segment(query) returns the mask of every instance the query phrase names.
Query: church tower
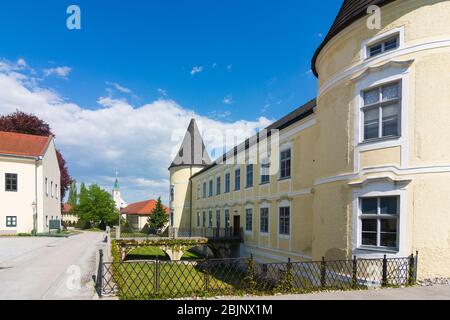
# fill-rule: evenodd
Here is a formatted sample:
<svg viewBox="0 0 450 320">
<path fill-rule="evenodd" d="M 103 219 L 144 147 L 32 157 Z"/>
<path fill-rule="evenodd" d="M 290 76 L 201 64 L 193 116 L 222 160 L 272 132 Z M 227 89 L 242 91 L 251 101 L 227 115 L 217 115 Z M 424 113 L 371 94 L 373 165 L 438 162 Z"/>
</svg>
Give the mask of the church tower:
<svg viewBox="0 0 450 320">
<path fill-rule="evenodd" d="M 120 211 L 121 209 L 126 207 L 127 205 L 123 200 L 121 197 L 121 194 L 119 185 L 119 181 L 116 173 L 116 178 L 112 191 L 112 196 L 114 201 L 116 205 L 116 208 Z"/>
<path fill-rule="evenodd" d="M 175 228 L 188 229 L 192 227 L 191 199 L 193 190 L 190 181 L 191 177 L 206 167 L 213 164 L 207 152 L 201 135 L 195 120 L 193 118 L 190 123 L 180 148 L 169 169 L 170 173 L 170 207 L 171 213 L 170 220 L 171 226 Z"/>
</svg>

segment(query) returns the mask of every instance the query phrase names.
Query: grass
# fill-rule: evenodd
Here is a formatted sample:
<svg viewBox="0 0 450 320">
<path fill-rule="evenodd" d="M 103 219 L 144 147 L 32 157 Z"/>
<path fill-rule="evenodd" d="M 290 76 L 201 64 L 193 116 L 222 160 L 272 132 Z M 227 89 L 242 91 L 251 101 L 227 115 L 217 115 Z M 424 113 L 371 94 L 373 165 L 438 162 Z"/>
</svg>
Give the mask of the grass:
<svg viewBox="0 0 450 320">
<path fill-rule="evenodd" d="M 225 276 L 229 277 L 229 273 L 213 272 L 206 275 L 197 264 L 186 262 L 180 262 L 175 264 L 160 262 L 157 267 L 155 262 L 133 262 L 131 263 L 115 264 L 111 267 L 114 269 L 114 277 L 119 289 L 119 298 L 129 300 L 141 300 L 154 299 L 168 297 L 175 298 L 179 297 L 202 296 L 218 294 L 239 294 L 239 292 L 233 284 L 224 280 Z M 243 279 L 244 273 L 239 273 L 234 272 L 233 279 Z M 159 283 L 156 283 L 156 268 L 158 268 L 158 279 Z"/>
<path fill-rule="evenodd" d="M 157 260 L 155 259 L 162 260 L 171 260 L 164 251 L 156 247 L 139 247 L 130 252 L 127 256 L 127 260 Z M 191 250 L 185 252 L 181 260 L 198 260 L 204 258 Z"/>
</svg>

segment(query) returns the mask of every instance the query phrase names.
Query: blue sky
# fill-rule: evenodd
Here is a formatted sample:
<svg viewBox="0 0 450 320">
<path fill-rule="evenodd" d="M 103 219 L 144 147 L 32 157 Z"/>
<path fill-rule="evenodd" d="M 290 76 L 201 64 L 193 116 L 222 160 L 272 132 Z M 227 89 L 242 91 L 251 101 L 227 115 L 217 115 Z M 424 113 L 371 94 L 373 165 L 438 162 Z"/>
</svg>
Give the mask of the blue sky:
<svg viewBox="0 0 450 320">
<path fill-rule="evenodd" d="M 201 0 L 179 1 L 121 1 L 63 0 L 23 1 L 2 1 L 0 5 L 0 57 L 5 77 L 28 90 L 31 97 L 13 97 L 0 86 L 0 114 L 8 113 L 16 107 L 36 113 L 50 122 L 56 132 L 58 145 L 67 156 L 71 172 L 77 179 L 108 186 L 116 167 L 124 179 L 123 185 L 126 201 L 134 201 L 164 193 L 163 198 L 167 197 L 168 186 L 164 187 L 167 177 L 168 155 L 160 162 L 152 162 L 153 158 L 129 153 L 128 146 L 134 143 L 130 135 L 145 129 L 145 124 L 134 131 L 132 122 L 114 120 L 108 114 L 118 114 L 116 108 L 131 109 L 124 114 L 143 112 L 144 106 L 159 103 L 173 103 L 175 115 L 184 114 L 173 128 L 185 129 L 190 116 L 194 115 L 207 124 L 211 121 L 218 126 L 236 126 L 243 123 L 254 129 L 281 117 L 316 95 L 316 80 L 310 71 L 311 58 L 330 26 L 342 2 L 327 0 L 311 2 L 296 0 L 270 1 L 221 1 Z M 108 128 L 113 131 L 110 138 L 90 142 L 107 145 L 96 145 L 97 149 L 105 149 L 103 159 L 99 154 L 90 161 L 79 157 L 91 155 L 94 147 L 84 145 L 68 134 L 76 134 L 76 127 L 81 131 L 96 132 L 100 136 L 108 134 Z M 82 30 L 70 32 L 66 27 L 66 9 L 71 4 L 79 4 L 82 14 Z M 71 111 L 78 122 L 69 133 L 64 123 L 72 120 L 67 115 L 45 109 L 35 102 L 32 94 L 39 96 L 56 111 L 76 105 L 77 111 Z M 141 141 L 150 151 L 161 148 L 150 135 L 148 143 Z M 124 160 L 124 156 L 146 158 L 131 165 Z M 149 121 L 162 122 L 165 116 L 158 120 L 156 111 Z M 132 186 L 136 179 L 143 179 L 143 186 Z M 86 109 L 95 112 L 86 118 Z M 101 121 L 94 120 L 101 116 L 107 118 Z M 141 169 L 147 162 L 150 169 Z M 89 129 L 83 127 L 89 121 Z M 123 131 L 123 137 L 116 131 Z"/>
</svg>

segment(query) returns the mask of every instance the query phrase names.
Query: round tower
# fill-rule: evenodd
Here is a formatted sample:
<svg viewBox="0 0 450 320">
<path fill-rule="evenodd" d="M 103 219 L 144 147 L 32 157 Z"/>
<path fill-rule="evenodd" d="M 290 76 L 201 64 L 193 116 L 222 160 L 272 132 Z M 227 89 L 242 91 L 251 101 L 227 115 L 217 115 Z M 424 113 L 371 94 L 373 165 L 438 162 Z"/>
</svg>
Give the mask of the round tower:
<svg viewBox="0 0 450 320">
<path fill-rule="evenodd" d="M 199 172 L 212 163 L 210 158 L 207 152 L 201 135 L 195 120 L 193 118 L 190 123 L 180 148 L 174 160 L 169 168 L 170 176 L 170 223 L 173 228 L 188 230 L 192 227 L 191 198 L 193 194 L 190 178 L 194 175 Z"/>
</svg>

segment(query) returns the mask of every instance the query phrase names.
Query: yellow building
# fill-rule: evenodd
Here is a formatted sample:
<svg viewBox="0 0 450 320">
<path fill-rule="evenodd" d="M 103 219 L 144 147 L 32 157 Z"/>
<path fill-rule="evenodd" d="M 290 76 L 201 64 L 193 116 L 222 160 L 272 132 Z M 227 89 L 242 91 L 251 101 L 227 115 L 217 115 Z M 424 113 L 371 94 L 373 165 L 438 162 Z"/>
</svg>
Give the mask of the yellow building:
<svg viewBox="0 0 450 320">
<path fill-rule="evenodd" d="M 450 276 L 450 139 L 450 75 L 450 1 L 436 0 L 374 0 L 356 1 L 346 0 L 329 33 L 313 57 L 312 70 L 318 78 L 318 97 L 267 128 L 279 130 L 279 146 L 269 150 L 270 160 L 259 157 L 251 166 L 252 139 L 232 150 L 220 161 L 210 164 L 200 137 L 192 144 L 201 156 L 190 164 L 188 160 L 171 166 L 173 226 L 179 228 L 244 228 L 243 255 L 253 254 L 260 261 L 286 261 L 288 257 L 301 260 L 346 259 L 356 256 L 363 258 L 405 257 L 416 251 L 420 251 L 419 278 Z M 267 174 L 269 166 L 279 167 L 276 173 Z"/>
</svg>

